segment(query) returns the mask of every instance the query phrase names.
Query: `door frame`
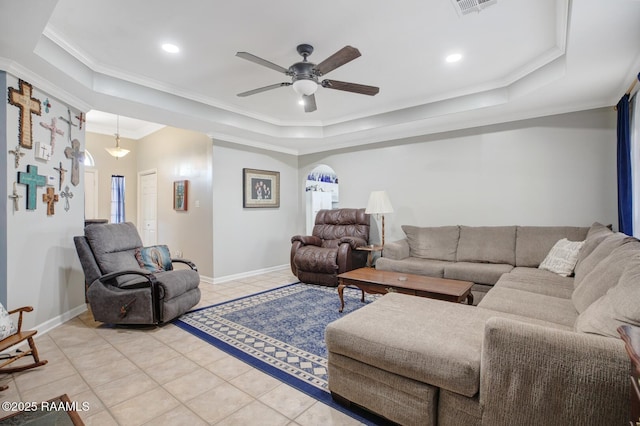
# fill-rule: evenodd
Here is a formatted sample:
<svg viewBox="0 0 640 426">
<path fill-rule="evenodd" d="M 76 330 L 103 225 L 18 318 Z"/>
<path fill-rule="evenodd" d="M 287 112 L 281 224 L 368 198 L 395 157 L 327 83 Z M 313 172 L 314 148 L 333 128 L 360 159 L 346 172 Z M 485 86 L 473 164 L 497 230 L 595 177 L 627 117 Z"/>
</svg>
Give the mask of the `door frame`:
<svg viewBox="0 0 640 426">
<path fill-rule="evenodd" d="M 157 207 L 158 199 L 158 183 L 157 185 L 158 177 L 158 173 L 156 168 L 137 172 L 137 226 L 139 234 L 142 235 L 143 231 L 142 227 L 142 217 L 141 213 L 142 199 L 141 180 L 142 176 L 151 175 L 155 175 L 156 179 L 156 215 L 158 211 Z M 157 221 L 156 221 L 156 237 L 158 232 Z"/>
<path fill-rule="evenodd" d="M 98 219 L 100 215 L 98 210 L 99 204 L 98 200 L 99 198 L 98 190 L 99 186 L 99 173 L 98 169 L 93 167 L 90 168 L 85 166 L 84 173 L 89 173 L 94 175 L 93 183 L 93 207 L 96 217 L 88 219 Z M 85 202 L 86 204 L 86 197 Z M 85 190 L 86 193 L 86 187 Z M 86 207 L 85 210 L 86 213 Z"/>
</svg>

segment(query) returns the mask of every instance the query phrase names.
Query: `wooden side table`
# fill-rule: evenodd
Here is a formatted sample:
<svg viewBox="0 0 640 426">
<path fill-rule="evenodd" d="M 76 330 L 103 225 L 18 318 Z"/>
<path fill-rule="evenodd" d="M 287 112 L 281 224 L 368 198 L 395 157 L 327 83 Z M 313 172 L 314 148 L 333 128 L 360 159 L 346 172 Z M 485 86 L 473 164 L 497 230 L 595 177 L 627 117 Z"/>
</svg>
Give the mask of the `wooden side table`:
<svg viewBox="0 0 640 426">
<path fill-rule="evenodd" d="M 368 253 L 366 266 L 368 267 L 372 267 L 373 253 L 376 252 L 380 252 L 384 249 L 382 245 L 368 245 L 366 246 L 361 246 L 356 248 L 356 250 L 365 251 L 369 252 Z"/>
<path fill-rule="evenodd" d="M 618 327 L 618 332 L 625 343 L 625 347 L 631 361 L 630 374 L 630 379 L 632 383 L 630 394 L 630 426 L 640 426 L 640 328 L 626 325 Z"/>
</svg>

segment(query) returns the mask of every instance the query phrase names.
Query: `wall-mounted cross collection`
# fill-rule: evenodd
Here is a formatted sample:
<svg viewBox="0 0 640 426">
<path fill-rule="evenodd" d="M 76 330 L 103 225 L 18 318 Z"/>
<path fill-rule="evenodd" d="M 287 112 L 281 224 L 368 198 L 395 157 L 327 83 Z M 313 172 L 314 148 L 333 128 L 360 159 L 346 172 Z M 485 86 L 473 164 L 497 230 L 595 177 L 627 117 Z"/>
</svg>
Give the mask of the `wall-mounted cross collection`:
<svg viewBox="0 0 640 426">
<path fill-rule="evenodd" d="M 73 128 L 81 131 L 87 118 L 83 112 L 74 112 L 67 107 L 66 118 L 62 116 L 59 106 L 54 107 L 47 97 L 43 103 L 38 98 L 32 85 L 22 80 L 18 80 L 18 88 L 8 87 L 8 104 L 18 107 L 18 144 L 7 152 L 13 156 L 14 169 L 20 169 L 22 158 L 31 164 L 35 159 L 41 165 L 27 164 L 26 171 L 18 170 L 17 179 L 12 188 L 8 188 L 8 197 L 13 203 L 13 212 L 20 212 L 20 199 L 25 198 L 27 211 L 38 210 L 38 188 L 45 188 L 42 192 L 42 202 L 49 217 L 55 214 L 55 205 L 62 197 L 65 201 L 64 210 L 68 212 L 73 194 L 67 184 L 62 192 L 67 170 L 62 162 L 69 160 L 71 173 L 70 181 L 73 186 L 78 186 L 80 182 L 80 164 L 84 161 L 85 153 L 81 149 L 80 141 L 72 135 Z M 55 148 L 57 136 L 64 136 L 67 132 L 68 145 L 56 157 Z M 33 115 L 42 115 L 43 111 L 52 115 L 39 122 L 40 126 L 33 132 Z M 68 131 L 58 127 L 59 119 L 66 123 Z M 60 160 L 57 167 L 48 166 L 50 160 Z M 56 174 L 59 194 L 54 189 Z M 49 130 L 45 137 L 42 133 L 44 129 Z M 22 190 L 17 184 L 24 185 Z"/>
</svg>

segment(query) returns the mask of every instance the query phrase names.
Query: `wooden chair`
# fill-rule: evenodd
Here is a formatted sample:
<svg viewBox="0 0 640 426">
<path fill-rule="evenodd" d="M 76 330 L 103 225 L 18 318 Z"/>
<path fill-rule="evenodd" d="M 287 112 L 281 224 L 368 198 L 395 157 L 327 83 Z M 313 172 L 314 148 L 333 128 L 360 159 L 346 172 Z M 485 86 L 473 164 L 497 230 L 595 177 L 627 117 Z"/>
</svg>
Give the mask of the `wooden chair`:
<svg viewBox="0 0 640 426">
<path fill-rule="evenodd" d="M 7 374 L 26 370 L 47 364 L 48 360 L 40 360 L 33 338 L 37 330 L 22 331 L 22 321 L 23 313 L 33 311 L 33 306 L 25 306 L 8 312 L 9 315 L 19 313 L 17 328 L 17 332 L 0 341 L 0 353 L 26 340 L 28 340 L 29 350 L 23 351 L 19 351 L 14 354 L 9 354 L 7 358 L 0 358 L 0 373 Z M 4 367 L 26 356 L 32 356 L 34 361 L 31 363 L 15 367 Z M 0 391 L 7 389 L 7 386 L 0 386 Z"/>
</svg>

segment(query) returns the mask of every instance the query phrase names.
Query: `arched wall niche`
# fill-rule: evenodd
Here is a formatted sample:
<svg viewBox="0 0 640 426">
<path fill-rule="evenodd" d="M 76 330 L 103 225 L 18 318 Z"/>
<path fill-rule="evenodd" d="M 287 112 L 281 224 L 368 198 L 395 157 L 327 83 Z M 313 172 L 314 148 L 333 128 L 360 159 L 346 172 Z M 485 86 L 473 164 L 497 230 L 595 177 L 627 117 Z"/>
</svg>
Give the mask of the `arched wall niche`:
<svg viewBox="0 0 640 426">
<path fill-rule="evenodd" d="M 339 200 L 339 182 L 337 174 L 330 166 L 323 164 L 319 164 L 307 173 L 305 184 L 306 216 L 306 227 L 308 236 L 312 234 L 315 217 L 318 211 L 322 209 L 333 209 L 338 208 Z"/>
</svg>

